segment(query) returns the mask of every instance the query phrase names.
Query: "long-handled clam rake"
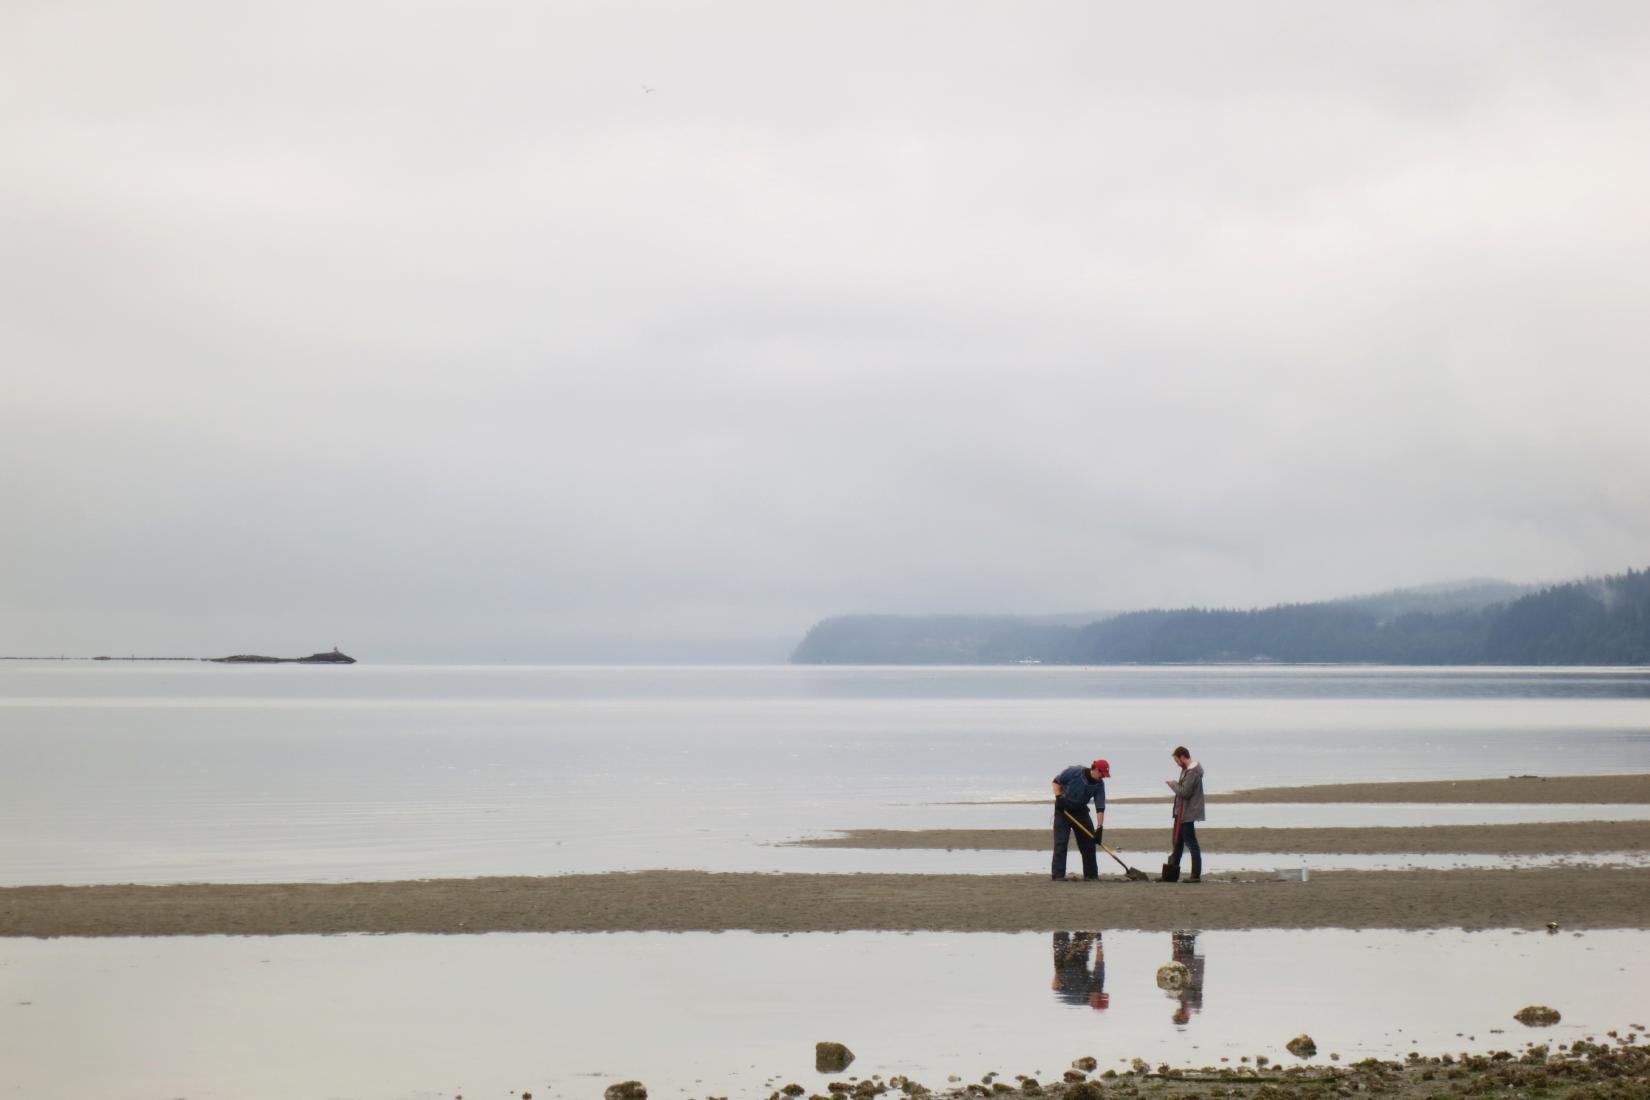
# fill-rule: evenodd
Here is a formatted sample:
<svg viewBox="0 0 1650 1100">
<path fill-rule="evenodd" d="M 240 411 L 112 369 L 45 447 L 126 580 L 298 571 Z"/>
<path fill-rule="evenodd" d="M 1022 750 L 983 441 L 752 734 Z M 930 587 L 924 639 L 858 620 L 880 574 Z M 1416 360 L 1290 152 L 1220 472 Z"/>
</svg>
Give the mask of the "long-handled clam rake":
<svg viewBox="0 0 1650 1100">
<path fill-rule="evenodd" d="M 1120 856 L 1102 842 L 1080 821 L 1068 812 L 1062 809 L 1062 814 L 1080 831 L 1091 839 L 1123 868 L 1127 878 L 1132 881 L 1151 881 L 1148 874 L 1130 866 L 1122 860 Z"/>
</svg>

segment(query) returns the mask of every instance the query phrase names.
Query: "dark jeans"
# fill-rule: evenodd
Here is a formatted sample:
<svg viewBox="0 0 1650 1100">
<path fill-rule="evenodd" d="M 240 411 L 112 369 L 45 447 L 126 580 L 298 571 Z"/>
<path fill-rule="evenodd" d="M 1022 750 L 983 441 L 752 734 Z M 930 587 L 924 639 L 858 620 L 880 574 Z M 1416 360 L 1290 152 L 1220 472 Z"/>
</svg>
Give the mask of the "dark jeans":
<svg viewBox="0 0 1650 1100">
<path fill-rule="evenodd" d="M 1064 812 L 1057 812 L 1054 819 L 1052 876 L 1056 881 L 1066 878 L 1068 842 L 1073 833 L 1074 827 L 1067 813 L 1081 823 L 1082 829 L 1076 829 L 1076 840 L 1082 859 L 1084 880 L 1098 880 L 1097 849 L 1092 835 L 1093 825 L 1086 807 L 1074 809 L 1067 807 Z"/>
<path fill-rule="evenodd" d="M 1191 878 L 1199 878 L 1201 874 L 1201 851 L 1195 830 L 1195 823 L 1182 821 L 1170 860 L 1177 868 L 1181 863 L 1183 851 L 1189 851 L 1191 856 Z"/>
</svg>

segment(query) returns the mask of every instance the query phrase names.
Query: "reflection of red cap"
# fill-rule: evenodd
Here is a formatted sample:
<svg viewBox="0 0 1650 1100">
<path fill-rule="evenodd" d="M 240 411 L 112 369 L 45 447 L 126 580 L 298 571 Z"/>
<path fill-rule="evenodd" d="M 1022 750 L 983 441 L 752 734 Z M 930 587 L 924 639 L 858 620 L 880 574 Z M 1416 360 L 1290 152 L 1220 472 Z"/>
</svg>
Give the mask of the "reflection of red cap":
<svg viewBox="0 0 1650 1100">
<path fill-rule="evenodd" d="M 1096 1011 L 1103 1011 L 1109 1007 L 1109 994 L 1104 992 L 1091 993 L 1089 1001 L 1091 1007 Z"/>
<path fill-rule="evenodd" d="M 1099 773 L 1102 778 L 1110 776 L 1109 762 L 1103 759 L 1097 759 L 1092 762 L 1091 768 Z"/>
</svg>

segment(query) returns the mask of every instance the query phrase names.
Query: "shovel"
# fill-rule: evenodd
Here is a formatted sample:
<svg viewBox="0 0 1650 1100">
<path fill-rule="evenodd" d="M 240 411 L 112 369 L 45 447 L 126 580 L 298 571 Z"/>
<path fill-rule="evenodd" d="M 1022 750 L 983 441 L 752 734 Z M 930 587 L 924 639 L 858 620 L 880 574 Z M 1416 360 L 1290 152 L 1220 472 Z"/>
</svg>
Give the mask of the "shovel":
<svg viewBox="0 0 1650 1100">
<path fill-rule="evenodd" d="M 1150 877 L 1147 873 L 1128 865 L 1111 849 L 1102 842 L 1098 842 L 1100 847 L 1123 867 L 1127 878 L 1132 881 L 1140 881 L 1151 882 Z"/>
<path fill-rule="evenodd" d="M 1175 804 L 1175 818 L 1172 836 L 1172 845 L 1177 848 L 1180 842 L 1180 834 L 1184 812 L 1184 803 L 1177 797 Z M 1180 865 L 1176 862 L 1170 862 L 1166 860 L 1163 865 L 1159 882 L 1178 882 L 1180 878 Z"/>
<path fill-rule="evenodd" d="M 1149 875 L 1127 864 L 1111 849 L 1102 842 L 1098 841 L 1094 834 L 1068 812 L 1061 810 L 1065 817 L 1080 831 L 1097 842 L 1098 846 L 1123 867 L 1127 879 L 1131 881 L 1151 881 Z"/>
</svg>

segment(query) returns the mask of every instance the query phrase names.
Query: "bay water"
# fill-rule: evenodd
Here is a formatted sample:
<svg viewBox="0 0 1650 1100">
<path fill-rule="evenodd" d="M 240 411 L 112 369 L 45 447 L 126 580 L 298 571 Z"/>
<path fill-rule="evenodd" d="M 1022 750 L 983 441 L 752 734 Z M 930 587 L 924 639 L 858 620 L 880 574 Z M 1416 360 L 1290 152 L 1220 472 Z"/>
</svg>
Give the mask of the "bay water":
<svg viewBox="0 0 1650 1100">
<path fill-rule="evenodd" d="M 1211 792 L 1263 785 L 1650 771 L 1650 669 L 1120 668 L 620 668 L 476 666 L 253 667 L 69 662 L 0 662 L 0 883 L 330 881 L 654 868 L 1046 872 L 1041 853 L 864 852 L 783 847 L 783 841 L 845 828 L 1041 827 L 1049 778 L 1064 765 L 1109 758 L 1112 797 L 1159 794 L 1177 743 L 1205 762 Z M 810 1059 L 817 1040 L 847 1041 L 861 1056 L 844 1076 L 908 1074 L 936 1087 L 993 1071 L 1053 1077 L 1082 1054 L 1126 1073 L 1131 1059 L 1231 1066 L 1256 1053 L 1288 1061 L 1281 1044 L 1303 1029 L 1346 1059 L 1563 1041 L 1650 1021 L 1650 934 L 1632 929 L 1591 933 L 1073 930 L 1055 933 L 678 934 L 127 938 L 0 941 L 0 1096 L 597 1097 L 614 1081 L 640 1077 L 657 1097 L 764 1096 L 790 1080 L 823 1091 Z M 1216 805 L 1211 822 L 1227 826 L 1644 819 L 1641 806 Z M 1165 995 L 1152 976 L 1171 957 L 1194 963 L 1196 993 Z M 1561 1008 L 1560 1027 L 1526 1034 L 1510 1013 L 1535 1000 Z M 1165 805 L 1113 806 L 1108 825 L 1167 825 Z"/>
<path fill-rule="evenodd" d="M 1172 747 L 1185 743 L 1205 765 L 1210 792 L 1263 785 L 1650 771 L 1650 669 L 1408 669 L 1332 666 L 851 668 L 847 667 L 239 666 L 105 662 L 0 662 L 0 883 L 326 881 L 672 868 L 727 870 L 1041 870 L 1041 859 L 1010 853 L 857 852 L 778 847 L 786 840 L 849 828 L 1041 827 L 1047 788 L 1059 768 L 1103 756 L 1112 762 L 1111 797 L 1162 794 Z M 1372 824 L 1645 817 L 1645 807 L 1365 806 L 1237 806 L 1217 807 L 1211 824 Z M 1115 806 L 1108 825 L 1167 826 L 1164 805 Z"/>
</svg>

